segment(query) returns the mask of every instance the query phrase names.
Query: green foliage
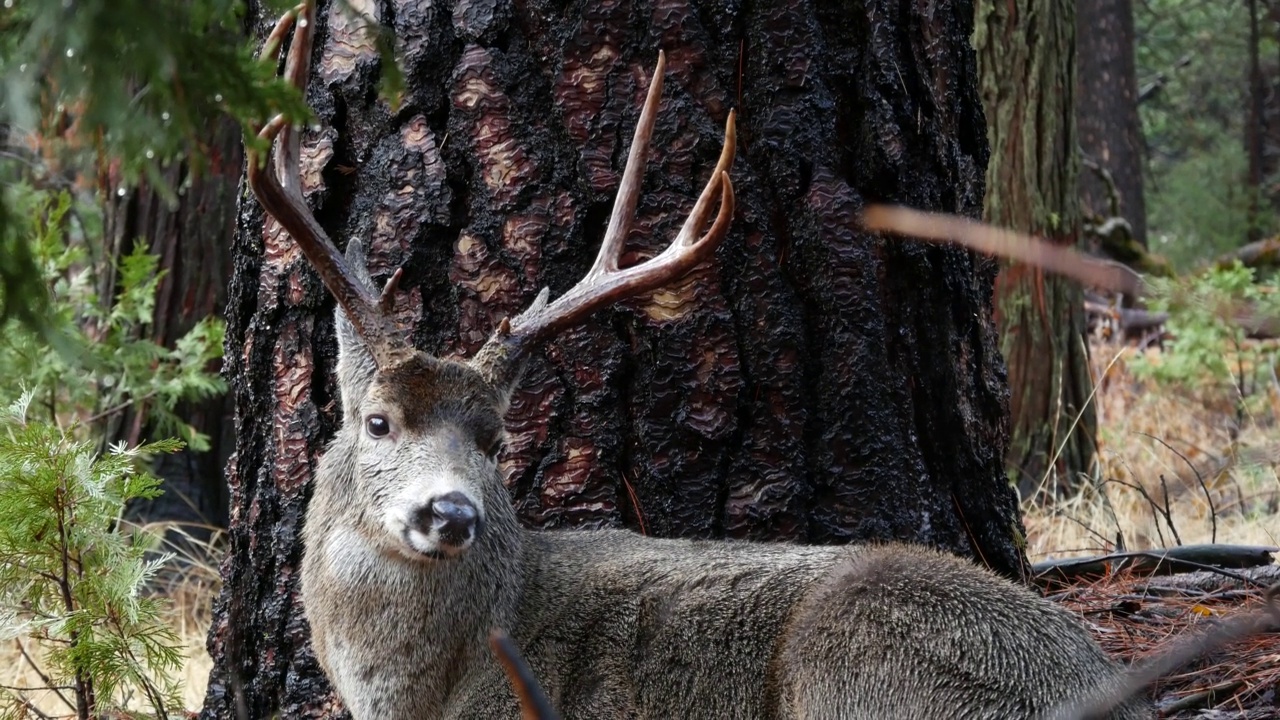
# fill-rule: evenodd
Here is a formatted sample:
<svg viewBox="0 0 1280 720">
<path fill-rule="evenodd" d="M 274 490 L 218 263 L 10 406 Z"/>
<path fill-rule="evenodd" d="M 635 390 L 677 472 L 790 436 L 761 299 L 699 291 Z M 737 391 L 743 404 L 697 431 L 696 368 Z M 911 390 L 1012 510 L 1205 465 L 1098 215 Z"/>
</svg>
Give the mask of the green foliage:
<svg viewBox="0 0 1280 720">
<path fill-rule="evenodd" d="M 1279 358 L 1275 345 L 1246 342 L 1246 331 L 1240 319 L 1250 317 L 1280 317 L 1280 288 L 1274 279 L 1264 283 L 1255 282 L 1254 271 L 1236 262 L 1233 266 L 1214 270 L 1186 279 L 1151 279 L 1151 305 L 1153 309 L 1170 313 L 1167 328 L 1174 337 L 1156 360 L 1140 355 L 1130 364 L 1136 375 L 1177 387 L 1206 399 L 1229 393 L 1241 413 L 1251 412 L 1250 401 L 1258 397 L 1256 390 L 1269 382 Z"/>
<path fill-rule="evenodd" d="M 1223 136 L 1201 151 L 1152 171 L 1159 176 L 1148 197 L 1148 217 L 1151 227 L 1156 229 L 1149 241 L 1153 249 L 1165 255 L 1174 267 L 1185 270 L 1202 263 L 1207 258 L 1223 255 L 1240 246 L 1248 235 L 1250 206 L 1253 193 L 1244 181 L 1246 174 L 1246 157 L 1240 140 Z"/>
<path fill-rule="evenodd" d="M 49 115 L 64 111 L 73 114 L 76 136 L 95 152 L 100 151 L 123 161 L 122 171 L 132 177 L 184 156 L 198 162 L 202 133 L 209 119 L 225 112 L 247 126 L 283 111 L 301 119 L 309 114 L 297 91 L 276 78 L 274 64 L 258 62 L 243 31 L 243 4 L 235 0 L 21 0 L 6 3 L 0 13 L 0 31 L 10 39 L 0 46 L 0 72 L 5 88 L 5 120 L 21 128 L 36 130 Z M 284 8 L 285 2 L 268 2 L 273 6 Z"/>
<path fill-rule="evenodd" d="M 39 282 L 28 244 L 24 241 L 17 229 L 18 224 L 12 216 L 9 200 L 10 190 L 3 181 L 11 175 L 4 171 L 6 163 L 0 160 L 0 323 L 6 318 L 11 317 L 31 327 L 39 327 L 47 309 L 47 304 L 43 288 Z"/>
<path fill-rule="evenodd" d="M 34 396 L 29 391 L 12 404 L 0 419 L 0 640 L 22 642 L 27 661 L 39 671 L 73 712 L 82 708 L 93 718 L 115 711 L 131 717 L 168 717 L 170 709 L 181 708 L 176 685 L 168 676 L 181 665 L 180 640 L 161 619 L 162 600 L 144 595 L 143 585 L 167 559 L 147 560 L 143 555 L 157 546 L 157 537 L 120 531 L 120 517 L 127 501 L 157 496 L 159 480 L 137 469 L 139 458 L 151 453 L 176 451 L 182 443 L 169 441 L 128 449 L 118 445 L 99 458 L 93 442 L 73 439 L 49 423 L 32 421 L 28 416 Z M 0 689 L 0 718 L 28 718 L 32 693 L 4 685 Z M 23 637 L 42 640 L 38 649 Z M 130 709 L 139 705 L 149 708 L 145 713 Z"/>
<path fill-rule="evenodd" d="M 1139 106 L 1147 148 L 1149 180 L 1146 184 L 1151 249 L 1166 255 L 1180 269 L 1243 244 L 1248 231 L 1250 191 L 1247 185 L 1244 126 L 1248 113 L 1248 45 L 1249 17 L 1247 3 L 1210 0 L 1152 0 L 1134 4 L 1137 39 L 1135 55 L 1139 85 L 1158 84 L 1161 89 Z M 1266 62 L 1280 51 L 1273 36 L 1264 30 L 1259 54 Z M 1269 232 L 1277 223 L 1269 209 L 1255 220 L 1263 232 Z"/>
<path fill-rule="evenodd" d="M 157 260 L 140 243 L 114 267 L 117 291 L 111 303 L 98 296 L 102 272 L 87 256 L 85 242 L 67 243 L 66 232 L 71 223 L 73 205 L 69 193 L 45 193 L 29 189 L 15 194 L 42 283 L 50 289 L 49 327 L 59 345 L 50 345 L 29 327 L 15 322 L 0 325 L 0 366 L 7 369 L 0 377 L 0 403 L 12 402 L 28 388 L 36 394 L 39 412 L 51 422 L 63 426 L 101 427 L 128 411 L 145 414 L 159 435 L 178 435 L 197 451 L 208 448 L 208 440 L 173 412 L 179 401 L 208 397 L 225 391 L 224 383 L 206 370 L 222 354 L 223 326 L 218 318 L 206 318 L 168 350 L 146 338 L 162 273 L 157 272 Z M 74 208 L 80 232 L 97 233 L 93 205 Z"/>
<path fill-rule="evenodd" d="M 5 0 L 0 6 L 0 150 L 0 186 L 35 176 L 52 177 L 63 188 L 78 175 L 119 174 L 129 184 L 146 175 L 152 187 L 173 197 L 158 169 L 165 163 L 184 159 L 196 173 L 206 156 L 202 137 L 210 119 L 226 113 L 248 128 L 280 112 L 301 122 L 311 115 L 297 90 L 276 77 L 276 63 L 258 61 L 244 27 L 242 0 Z M 37 327 L 46 308 L 38 288 L 35 264 L 12 225 L 21 222 L 9 206 L 7 197 L 0 196 L 0 321 L 12 316 Z M 268 6 L 279 9 L 291 4 L 281 0 L 265 0 Z M 32 152 L 30 140 L 38 140 L 38 151 Z"/>
</svg>

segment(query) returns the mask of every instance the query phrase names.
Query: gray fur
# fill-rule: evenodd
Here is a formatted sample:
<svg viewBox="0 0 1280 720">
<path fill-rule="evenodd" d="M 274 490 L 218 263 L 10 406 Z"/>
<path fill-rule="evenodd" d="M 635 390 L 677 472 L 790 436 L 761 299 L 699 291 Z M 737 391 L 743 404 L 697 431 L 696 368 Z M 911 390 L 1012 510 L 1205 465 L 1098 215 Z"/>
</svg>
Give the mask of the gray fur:
<svg viewBox="0 0 1280 720">
<path fill-rule="evenodd" d="M 505 410 L 508 388 L 496 389 L 473 367 L 421 355 L 402 367 L 374 371 L 371 362 L 352 362 L 354 334 L 340 332 L 344 423 L 320 465 L 304 529 L 303 602 L 319 661 L 356 719 L 519 718 L 517 701 L 486 641 L 491 626 L 508 630 L 547 694 L 565 718 L 1046 718 L 1058 704 L 1097 692 L 1117 680 L 1120 669 L 1093 643 L 1081 623 L 1060 607 L 963 560 L 931 550 L 903 545 L 828 547 L 645 538 L 627 531 L 529 531 L 519 526 L 493 457 L 488 435 Z M 440 550 L 439 539 L 421 534 L 409 542 L 395 519 L 445 492 L 461 492 L 481 509 L 484 527 L 468 548 Z M 378 440 L 364 430 L 370 413 L 384 414 L 395 430 Z M 1147 705 L 1134 702 L 1114 712 L 1113 718 L 1153 718 Z"/>
</svg>

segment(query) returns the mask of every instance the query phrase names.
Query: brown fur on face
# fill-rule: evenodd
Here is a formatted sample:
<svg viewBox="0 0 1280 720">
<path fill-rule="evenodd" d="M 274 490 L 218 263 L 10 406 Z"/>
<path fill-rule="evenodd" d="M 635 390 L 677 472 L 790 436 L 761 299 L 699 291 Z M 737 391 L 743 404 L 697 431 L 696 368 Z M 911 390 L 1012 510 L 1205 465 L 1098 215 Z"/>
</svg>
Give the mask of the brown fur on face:
<svg viewBox="0 0 1280 720">
<path fill-rule="evenodd" d="M 385 368 L 377 369 L 360 354 L 361 348 L 340 343 L 341 350 L 351 349 L 356 357 L 340 356 L 338 376 L 349 384 L 343 387 L 344 421 L 333 446 L 350 469 L 350 481 L 342 484 L 343 504 L 354 521 L 349 528 L 382 556 L 421 562 L 451 561 L 466 553 L 484 531 L 486 511 L 495 492 L 506 502 L 505 493 L 496 473 L 497 456 L 504 434 L 501 416 L 507 399 L 469 366 L 418 352 L 404 353 Z M 459 507 L 469 513 L 469 523 L 450 522 L 444 512 L 456 512 Z"/>
<path fill-rule="evenodd" d="M 488 448 L 501 437 L 503 430 L 502 416 L 506 411 L 507 398 L 467 365 L 449 360 L 442 360 L 418 351 L 394 366 L 380 370 L 375 374 L 364 405 L 396 408 L 405 432 L 422 432 L 439 423 L 446 422 L 465 428 L 473 434 L 481 448 Z"/>
</svg>

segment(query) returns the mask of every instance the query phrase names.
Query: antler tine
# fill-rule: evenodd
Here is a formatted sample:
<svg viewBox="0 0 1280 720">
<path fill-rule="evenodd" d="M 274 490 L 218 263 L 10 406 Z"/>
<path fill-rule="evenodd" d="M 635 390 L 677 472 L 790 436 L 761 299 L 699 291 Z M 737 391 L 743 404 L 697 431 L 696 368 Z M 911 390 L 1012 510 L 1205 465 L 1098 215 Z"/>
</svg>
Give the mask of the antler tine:
<svg viewBox="0 0 1280 720">
<path fill-rule="evenodd" d="M 274 218 L 292 236 L 327 288 L 346 312 L 348 318 L 369 349 L 379 367 L 387 366 L 406 349 L 384 307 L 386 303 L 353 274 L 308 207 L 301 191 L 299 132 L 283 115 L 277 115 L 257 133 L 269 148 L 267 162 L 256 152 L 250 152 L 247 175 L 250 187 L 267 214 Z M 262 57 L 274 56 L 291 26 L 297 24 L 286 61 L 285 78 L 305 93 L 314 36 L 315 1 L 306 0 L 282 17 L 264 44 Z"/>
<path fill-rule="evenodd" d="M 528 309 L 510 321 L 503 321 L 491 339 L 471 362 L 494 383 L 508 384 L 513 373 L 518 373 L 524 351 L 533 344 L 581 321 L 596 310 L 627 297 L 650 291 L 683 276 L 713 253 L 727 233 L 735 208 L 734 192 L 728 173 L 735 155 L 736 141 L 735 113 L 731 110 L 726 122 L 724 143 L 717 165 L 681 230 L 671 244 L 658 256 L 626 269 L 618 269 L 618 260 L 637 204 L 648 140 L 651 135 L 661 91 L 661 76 L 666 60 L 661 56 L 637 127 L 610 223 L 592 269 L 572 289 L 548 305 L 546 288 Z M 720 201 L 719 209 L 710 229 L 699 237 L 718 194 Z"/>
<path fill-rule="evenodd" d="M 559 715 L 551 705 L 528 666 L 521 657 L 514 643 L 504 631 L 494 627 L 490 632 L 489 640 L 491 649 L 498 658 L 512 686 L 521 708 L 521 720 L 559 720 Z"/>
<path fill-rule="evenodd" d="M 591 272 L 565 294 L 549 305 L 537 302 L 510 323 L 511 337 L 522 343 L 540 340 L 580 321 L 595 311 L 622 299 L 649 291 L 682 277 L 712 253 L 726 235 L 735 207 L 733 188 L 727 171 L 733 160 L 736 139 L 735 116 L 731 111 L 726 124 L 725 141 L 717 166 L 676 239 L 659 255 L 637 265 L 621 270 L 617 269 L 617 259 L 622 244 L 619 240 L 601 251 Z M 721 197 L 720 207 L 712 227 L 701 238 L 696 235 L 705 224 L 712 202 L 718 193 Z"/>
<path fill-rule="evenodd" d="M 599 251 L 591 269 L 585 277 L 588 281 L 618 269 L 618 261 L 638 203 L 647 159 L 647 152 L 661 99 L 665 69 L 665 52 L 659 51 L 658 60 L 634 134 L 626 163 L 609 222 Z"/>
</svg>

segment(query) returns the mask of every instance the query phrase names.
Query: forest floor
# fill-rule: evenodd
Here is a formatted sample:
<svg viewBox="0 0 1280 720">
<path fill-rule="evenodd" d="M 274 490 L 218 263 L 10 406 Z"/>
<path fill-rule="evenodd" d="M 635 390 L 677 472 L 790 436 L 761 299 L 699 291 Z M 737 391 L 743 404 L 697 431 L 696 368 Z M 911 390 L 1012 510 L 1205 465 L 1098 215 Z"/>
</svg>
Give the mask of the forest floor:
<svg viewBox="0 0 1280 720">
<path fill-rule="evenodd" d="M 1091 348 L 1098 387 L 1095 398 L 1100 423 L 1098 465 L 1093 478 L 1048 509 L 1031 498 L 1023 500 L 1031 561 L 1075 555 L 1098 555 L 1115 550 L 1118 536 L 1129 551 L 1210 542 L 1280 547 L 1280 387 L 1261 387 L 1249 403 L 1251 412 L 1240 415 L 1231 390 L 1187 392 L 1135 379 L 1124 359 L 1136 351 L 1098 342 Z M 1105 649 L 1126 661 L 1144 657 L 1167 646 L 1170 639 L 1193 632 L 1215 618 L 1238 615 L 1261 603 L 1259 588 L 1233 586 L 1229 577 L 1212 587 L 1152 595 L 1146 579 L 1121 576 L 1075 584 L 1050 595 L 1083 615 Z M 1170 717 L 1243 718 L 1276 716 L 1280 693 L 1280 634 L 1273 633 L 1240 642 L 1157 684 L 1155 694 Z M 185 564 L 169 620 L 183 640 L 187 657 L 180 678 L 186 707 L 200 709 L 211 664 L 204 647 L 212 600 L 218 588 L 217 559 Z M 0 685 L 27 685 L 39 682 L 9 642 L 0 647 Z M 39 704 L 60 716 L 67 712 L 50 696 Z M 1217 714 L 1196 714 L 1213 705 Z"/>
<path fill-rule="evenodd" d="M 1031 561 L 1207 543 L 1280 547 L 1280 384 L 1252 388 L 1244 403 L 1230 384 L 1198 383 L 1194 392 L 1137 379 L 1126 362 L 1137 350 L 1096 342 L 1091 348 L 1099 423 L 1098 466 L 1090 479 L 1052 504 L 1024 498 L 1023 509 Z M 1106 651 L 1125 661 L 1151 658 L 1181 641 L 1261 608 L 1265 586 L 1280 579 L 1280 564 L 1252 571 L 1203 572 L 1171 578 L 1138 577 L 1125 572 L 1056 589 L 1049 596 L 1080 613 Z M 1242 639 L 1164 677 L 1152 690 L 1163 718 L 1247 719 L 1280 717 L 1280 631 Z M 1145 351 L 1158 361 L 1156 349 Z"/>
</svg>

